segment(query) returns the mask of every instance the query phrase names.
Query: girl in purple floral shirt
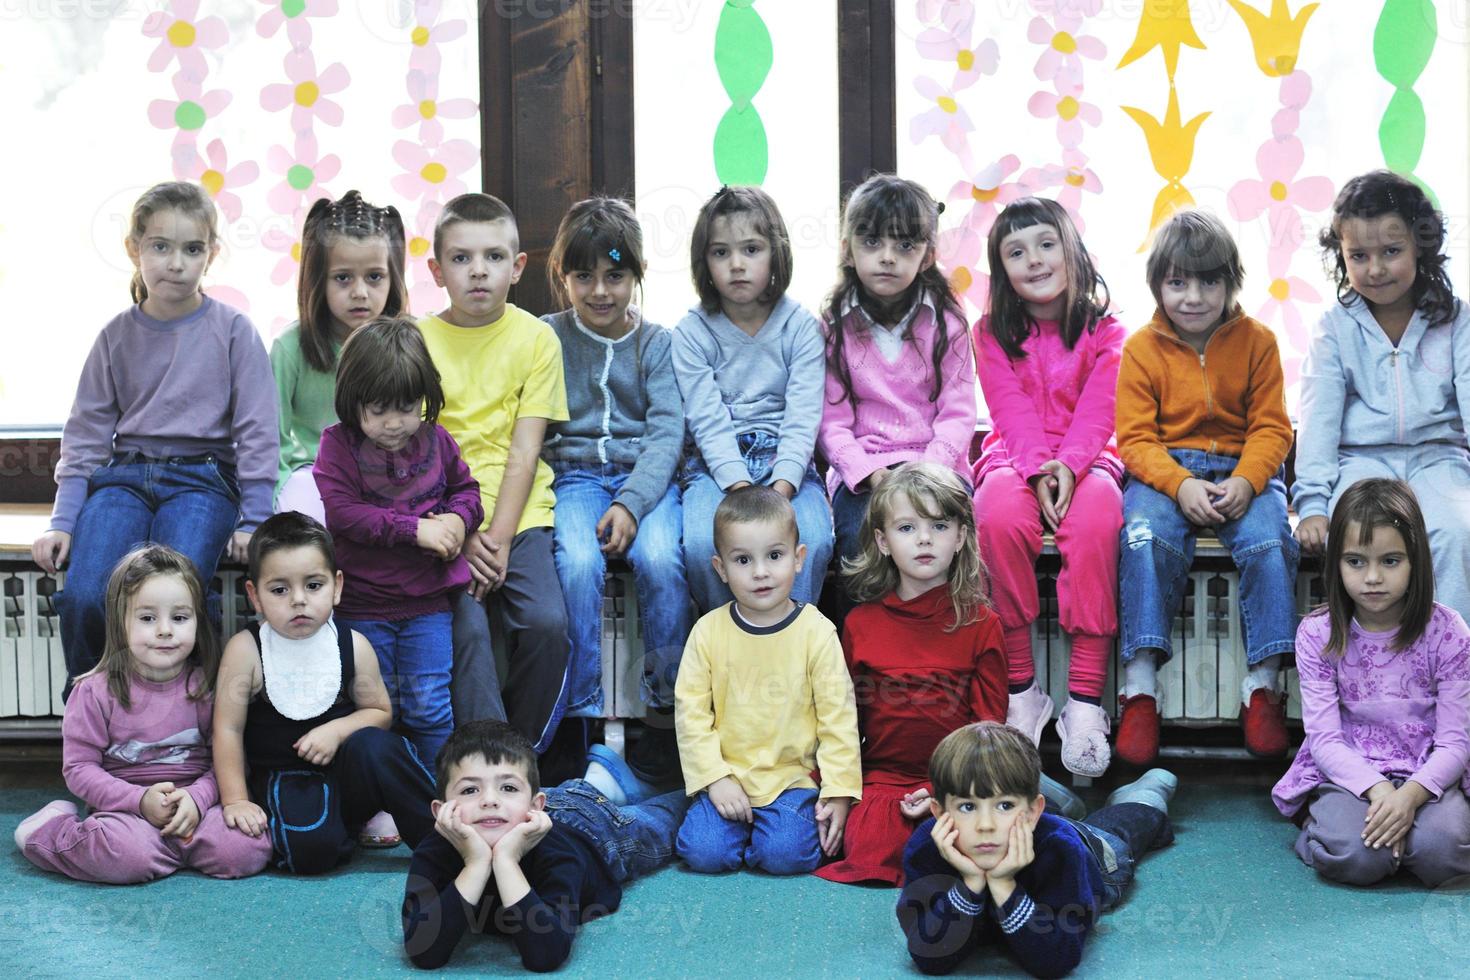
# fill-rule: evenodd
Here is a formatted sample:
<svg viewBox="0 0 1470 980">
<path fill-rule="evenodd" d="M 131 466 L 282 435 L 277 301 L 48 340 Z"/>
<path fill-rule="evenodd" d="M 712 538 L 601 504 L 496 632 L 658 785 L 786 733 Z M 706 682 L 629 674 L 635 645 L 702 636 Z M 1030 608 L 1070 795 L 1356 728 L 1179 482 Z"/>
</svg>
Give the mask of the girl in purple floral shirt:
<svg viewBox="0 0 1470 980">
<path fill-rule="evenodd" d="M 1303 828 L 1294 847 L 1299 858 L 1326 879 L 1368 886 L 1405 867 L 1430 888 L 1470 871 L 1470 807 L 1463 784 L 1470 745 L 1470 631 L 1458 613 L 1433 601 L 1434 577 L 1425 522 L 1411 488 L 1399 480 L 1371 479 L 1357 482 L 1343 494 L 1332 515 L 1323 570 L 1328 604 L 1300 623 L 1296 649 L 1306 740 L 1290 769 L 1273 789 L 1273 802 Z"/>
</svg>

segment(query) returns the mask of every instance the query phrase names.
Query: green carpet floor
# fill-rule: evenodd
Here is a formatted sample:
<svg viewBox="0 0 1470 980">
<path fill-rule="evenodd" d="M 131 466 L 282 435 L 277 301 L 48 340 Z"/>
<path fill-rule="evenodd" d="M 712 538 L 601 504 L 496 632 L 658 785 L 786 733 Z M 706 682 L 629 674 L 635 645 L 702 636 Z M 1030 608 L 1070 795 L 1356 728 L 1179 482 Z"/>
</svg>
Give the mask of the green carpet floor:
<svg viewBox="0 0 1470 980">
<path fill-rule="evenodd" d="M 1374 889 L 1353 889 L 1320 883 L 1288 850 L 1294 834 L 1258 786 L 1208 784 L 1189 772 L 1174 802 L 1178 842 L 1145 860 L 1124 905 L 1105 917 L 1089 944 L 1078 976 L 1239 977 L 1470 975 L 1470 891 L 1448 887 L 1430 893 L 1405 875 Z M 41 872 L 16 853 L 10 838 L 20 818 L 60 794 L 57 785 L 0 789 L 0 967 L 4 978 L 111 976 L 163 978 L 252 975 L 378 977 L 414 973 L 401 953 L 398 912 L 409 851 L 363 852 L 341 871 L 317 879 L 294 879 L 272 872 L 248 880 L 220 883 L 187 871 L 149 885 L 116 887 L 77 883 Z M 812 877 L 781 880 L 750 874 L 703 878 L 673 866 L 628 886 L 621 911 L 586 926 L 563 973 L 571 976 L 826 977 L 920 976 L 909 963 L 893 912 L 897 891 L 837 885 Z M 502 975 L 522 972 L 508 943 L 471 937 L 460 948 L 449 973 Z M 1020 975 L 1010 962 L 991 952 L 967 961 L 963 974 Z"/>
</svg>

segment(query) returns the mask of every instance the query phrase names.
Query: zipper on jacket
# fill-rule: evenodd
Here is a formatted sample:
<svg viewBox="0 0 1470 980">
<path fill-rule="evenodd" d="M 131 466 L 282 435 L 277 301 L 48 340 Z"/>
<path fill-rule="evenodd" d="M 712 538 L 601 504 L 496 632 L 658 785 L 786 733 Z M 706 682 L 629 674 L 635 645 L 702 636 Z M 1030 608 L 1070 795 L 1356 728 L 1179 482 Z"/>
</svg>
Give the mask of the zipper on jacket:
<svg viewBox="0 0 1470 980">
<path fill-rule="evenodd" d="M 1206 404 L 1207 418 L 1214 419 L 1212 394 L 1207 374 L 1205 353 L 1200 352 L 1198 356 L 1201 369 L 1202 379 L 1202 383 L 1206 397 Z"/>
<path fill-rule="evenodd" d="M 1396 401 L 1396 409 L 1397 441 L 1401 446 L 1404 442 L 1404 417 L 1403 394 L 1399 366 L 1399 350 L 1396 346 L 1391 352 L 1391 361 L 1395 387 Z"/>
</svg>

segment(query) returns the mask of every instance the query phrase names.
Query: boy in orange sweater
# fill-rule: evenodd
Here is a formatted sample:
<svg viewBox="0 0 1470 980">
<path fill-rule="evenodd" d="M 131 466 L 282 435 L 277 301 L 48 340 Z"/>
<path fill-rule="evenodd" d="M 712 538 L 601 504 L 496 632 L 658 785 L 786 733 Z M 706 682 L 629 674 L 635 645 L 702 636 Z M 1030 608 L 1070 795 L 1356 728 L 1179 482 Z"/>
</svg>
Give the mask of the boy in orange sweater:
<svg viewBox="0 0 1470 980">
<path fill-rule="evenodd" d="M 1241 689 L 1246 748 L 1258 756 L 1280 756 L 1288 748 L 1280 683 L 1281 656 L 1293 649 L 1296 626 L 1294 588 L 1299 552 L 1289 526 L 1282 466 L 1294 439 L 1284 400 L 1282 368 L 1275 338 L 1268 327 L 1244 314 L 1235 300 L 1244 277 L 1238 251 L 1224 224 L 1212 215 L 1190 211 L 1176 214 L 1159 232 L 1147 264 L 1148 281 L 1159 306 L 1151 322 L 1125 342 L 1118 384 L 1117 427 L 1119 453 L 1127 468 L 1120 561 L 1121 632 L 1124 672 L 1116 753 L 1132 765 L 1148 765 L 1157 755 L 1159 735 L 1156 669 L 1171 656 L 1171 626 L 1180 606 L 1199 530 L 1210 529 L 1229 550 L 1238 569 L 1248 674 Z"/>
</svg>

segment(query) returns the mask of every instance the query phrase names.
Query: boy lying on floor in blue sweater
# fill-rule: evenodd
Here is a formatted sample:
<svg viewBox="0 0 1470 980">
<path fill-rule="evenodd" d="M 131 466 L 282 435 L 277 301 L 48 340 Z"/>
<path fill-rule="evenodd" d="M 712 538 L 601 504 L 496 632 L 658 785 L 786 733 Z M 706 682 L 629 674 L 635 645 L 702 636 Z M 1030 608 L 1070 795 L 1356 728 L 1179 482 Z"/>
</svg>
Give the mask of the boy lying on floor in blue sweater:
<svg viewBox="0 0 1470 980">
<path fill-rule="evenodd" d="M 679 791 L 633 804 L 647 790 L 617 756 L 594 745 L 588 780 L 575 778 L 542 793 L 534 750 L 526 738 L 506 723 L 486 720 L 462 725 L 453 732 L 438 755 L 434 831 L 413 851 L 402 912 L 405 951 L 416 967 L 437 968 L 447 963 L 465 932 L 492 932 L 512 939 L 525 967 L 538 972 L 556 969 L 566 961 L 580 924 L 619 909 L 623 883 L 669 862 L 688 799 Z"/>
<path fill-rule="evenodd" d="M 950 973 L 980 945 L 997 945 L 1011 954 L 1023 969 L 1041 978 L 1066 975 L 1080 962 L 1083 944 L 1099 913 L 1117 905 L 1141 855 L 1173 841 L 1166 805 L 1178 782 L 1172 774 L 1156 769 L 1110 795 L 1106 806 L 1079 822 L 1044 812 L 1046 802 L 1039 791 L 1041 761 L 1035 745 L 1020 731 L 991 721 L 956 729 L 939 744 L 929 762 L 932 818 L 915 829 L 904 854 L 904 887 L 896 910 L 914 963 L 926 974 Z"/>
</svg>

